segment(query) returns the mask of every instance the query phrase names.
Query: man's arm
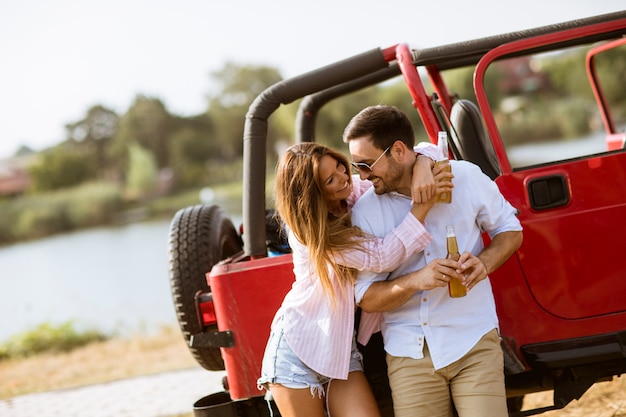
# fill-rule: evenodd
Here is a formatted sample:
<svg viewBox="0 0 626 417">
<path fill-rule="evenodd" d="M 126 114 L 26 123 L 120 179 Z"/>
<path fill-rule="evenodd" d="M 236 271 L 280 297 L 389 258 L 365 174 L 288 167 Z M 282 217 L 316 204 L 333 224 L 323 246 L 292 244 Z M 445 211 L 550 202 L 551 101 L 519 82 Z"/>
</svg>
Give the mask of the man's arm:
<svg viewBox="0 0 626 417">
<path fill-rule="evenodd" d="M 435 259 L 422 269 L 402 276 L 394 280 L 373 282 L 366 291 L 359 305 L 363 311 L 370 312 L 381 312 L 393 310 L 400 307 L 404 304 L 418 291 L 429 290 L 438 287 L 446 286 L 451 276 L 461 279 L 461 275 L 455 271 L 459 266 L 458 262 L 446 259 Z"/>
<path fill-rule="evenodd" d="M 469 290 L 508 260 L 512 254 L 522 245 L 523 235 L 521 231 L 509 231 L 500 233 L 494 236 L 489 245 L 483 249 L 479 255 L 475 256 L 468 252 L 464 252 L 459 260 L 460 266 L 457 271 L 464 276 L 464 282 Z"/>
</svg>

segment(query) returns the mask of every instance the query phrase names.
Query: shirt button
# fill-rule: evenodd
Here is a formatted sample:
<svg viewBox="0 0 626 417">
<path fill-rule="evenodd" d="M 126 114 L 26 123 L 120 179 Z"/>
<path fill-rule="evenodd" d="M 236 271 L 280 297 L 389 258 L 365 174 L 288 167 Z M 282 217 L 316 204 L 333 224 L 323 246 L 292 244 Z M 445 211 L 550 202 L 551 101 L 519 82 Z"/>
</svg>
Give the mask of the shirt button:
<svg viewBox="0 0 626 417">
<path fill-rule="evenodd" d="M 427 324 L 427 322 L 423 322 L 423 326 L 426 326 Z"/>
<path fill-rule="evenodd" d="M 427 302 L 427 298 L 423 298 L 423 302 Z"/>
</svg>

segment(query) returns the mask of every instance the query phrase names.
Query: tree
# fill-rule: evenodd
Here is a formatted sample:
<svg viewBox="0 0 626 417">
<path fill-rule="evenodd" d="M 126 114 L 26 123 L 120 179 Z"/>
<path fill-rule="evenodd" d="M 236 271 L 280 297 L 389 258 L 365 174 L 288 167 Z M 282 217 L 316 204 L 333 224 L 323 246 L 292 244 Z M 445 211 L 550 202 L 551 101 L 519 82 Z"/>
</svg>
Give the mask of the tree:
<svg viewBox="0 0 626 417">
<path fill-rule="evenodd" d="M 269 66 L 238 65 L 232 62 L 226 62 L 224 66 L 219 70 L 213 71 L 210 75 L 217 87 L 217 93 L 208 95 L 209 101 L 209 108 L 217 107 L 228 108 L 235 108 L 248 107 L 256 97 L 268 87 L 282 80 L 282 77 L 277 69 Z"/>
<path fill-rule="evenodd" d="M 218 142 L 211 139 L 212 127 L 211 120 L 205 116 L 199 116 L 192 118 L 178 120 L 179 127 L 175 130 L 169 143 L 170 165 L 173 171 L 175 180 L 177 186 L 183 188 L 188 186 L 201 185 L 206 184 L 207 176 L 207 165 L 214 155 L 220 154 L 217 150 Z"/>
<path fill-rule="evenodd" d="M 92 165 L 90 165 L 89 160 L 84 158 L 82 154 L 74 150 L 63 144 L 61 144 L 41 154 L 39 161 L 33 164 L 28 168 L 28 172 L 31 179 L 31 189 L 36 192 L 47 191 L 75 186 L 95 177 L 96 171 Z"/>
<path fill-rule="evenodd" d="M 103 173 L 110 165 L 110 161 L 107 157 L 107 149 L 116 133 L 119 117 L 114 111 L 100 105 L 96 105 L 89 109 L 84 119 L 66 125 L 67 136 L 67 140 L 70 145 L 80 149 L 84 157 L 92 160 L 98 173 Z"/>
<path fill-rule="evenodd" d="M 168 143 L 171 133 L 172 116 L 168 113 L 161 100 L 138 95 L 126 114 L 119 119 L 119 126 L 112 151 L 118 160 L 127 160 L 127 152 L 132 143 L 136 143 L 153 154 L 158 168 L 168 167 L 169 163 L 168 158 Z"/>
<path fill-rule="evenodd" d="M 150 195 L 156 188 L 158 171 L 153 154 L 142 147 L 138 144 L 134 143 L 129 146 L 129 165 L 127 173 L 126 189 L 129 197 L 134 198 L 142 198 Z"/>
<path fill-rule="evenodd" d="M 66 125 L 68 139 L 77 142 L 82 142 L 87 143 L 108 140 L 112 139 L 115 134 L 117 129 L 118 117 L 115 112 L 101 105 L 96 105 L 89 109 L 85 118 L 79 121 Z"/>
<path fill-rule="evenodd" d="M 250 105 L 257 96 L 270 86 L 280 81 L 282 77 L 277 69 L 266 66 L 237 65 L 231 62 L 227 62 L 222 69 L 215 71 L 210 74 L 216 89 L 214 93 L 208 95 L 209 102 L 208 113 L 213 122 L 215 127 L 213 140 L 220 144 L 218 151 L 220 157 L 231 160 L 240 157 L 243 151 L 243 136 L 245 117 Z M 280 133 L 276 132 L 267 132 L 272 134 L 267 142 L 272 143 Z"/>
</svg>

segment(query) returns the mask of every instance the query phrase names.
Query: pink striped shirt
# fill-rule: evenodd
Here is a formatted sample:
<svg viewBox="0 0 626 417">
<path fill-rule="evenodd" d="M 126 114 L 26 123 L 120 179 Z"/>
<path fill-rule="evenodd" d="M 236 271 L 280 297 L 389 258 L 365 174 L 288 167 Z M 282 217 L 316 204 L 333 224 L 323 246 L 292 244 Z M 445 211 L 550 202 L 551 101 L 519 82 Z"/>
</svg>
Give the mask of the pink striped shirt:
<svg viewBox="0 0 626 417">
<path fill-rule="evenodd" d="M 331 378 L 347 379 L 354 328 L 355 302 L 353 285 L 346 285 L 342 288 L 335 279 L 332 283 L 336 296 L 335 305 L 326 295 L 316 274 L 309 261 L 309 253 L 307 248 L 289 232 L 289 241 L 292 251 L 296 279 L 278 311 L 272 325 L 272 330 L 276 331 L 282 326 L 287 342 L 296 355 L 308 366 L 318 373 Z M 368 239 L 365 246 L 366 251 L 343 251 L 341 264 L 357 269 L 382 272 L 393 270 L 411 254 L 423 250 L 430 242 L 432 238 L 421 223 L 410 212 L 401 224 L 383 239 Z M 362 314 L 359 335 L 359 342 L 366 343 L 373 332 L 379 329 L 381 314 Z M 353 176 L 353 192 L 347 201 L 350 209 L 356 201 L 372 184 L 368 181 L 360 180 L 359 176 Z"/>
</svg>

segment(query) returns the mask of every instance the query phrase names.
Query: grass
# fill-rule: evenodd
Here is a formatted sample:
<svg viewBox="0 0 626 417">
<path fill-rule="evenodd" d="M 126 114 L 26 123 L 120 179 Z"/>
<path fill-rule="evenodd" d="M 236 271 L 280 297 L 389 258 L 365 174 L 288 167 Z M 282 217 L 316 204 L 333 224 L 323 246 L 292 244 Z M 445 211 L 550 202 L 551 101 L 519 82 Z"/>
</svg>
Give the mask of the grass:
<svg viewBox="0 0 626 417">
<path fill-rule="evenodd" d="M 96 342 L 65 352 L 45 352 L 33 356 L 10 359 L 0 361 L 0 400 L 31 393 L 70 388 L 113 381 L 125 378 L 191 368 L 198 366 L 189 351 L 178 329 L 166 327 L 154 335 L 137 335 L 131 338 L 117 338 Z"/>
<path fill-rule="evenodd" d="M 32 330 L 14 336 L 7 342 L 0 345 L 0 360 L 20 358 L 34 355 L 45 352 L 67 352 L 90 343 L 104 341 L 110 337 L 96 330 L 91 329 L 78 331 L 72 322 L 68 321 L 59 325 L 54 325 L 50 323 L 43 323 Z"/>
</svg>

